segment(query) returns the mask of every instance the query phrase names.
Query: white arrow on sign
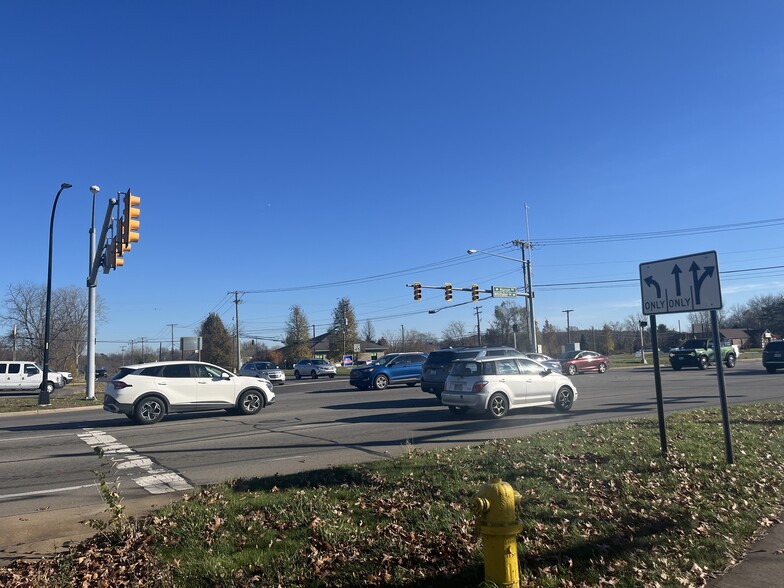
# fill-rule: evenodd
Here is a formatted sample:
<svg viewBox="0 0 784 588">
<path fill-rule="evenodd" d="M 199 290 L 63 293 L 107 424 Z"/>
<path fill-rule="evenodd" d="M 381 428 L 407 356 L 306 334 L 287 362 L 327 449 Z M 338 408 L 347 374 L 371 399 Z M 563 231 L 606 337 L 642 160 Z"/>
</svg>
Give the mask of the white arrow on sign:
<svg viewBox="0 0 784 588">
<path fill-rule="evenodd" d="M 711 251 L 682 257 L 672 258 L 640 264 L 640 278 L 643 313 L 647 315 L 722 309 L 722 300 L 717 256 L 715 251 Z"/>
</svg>

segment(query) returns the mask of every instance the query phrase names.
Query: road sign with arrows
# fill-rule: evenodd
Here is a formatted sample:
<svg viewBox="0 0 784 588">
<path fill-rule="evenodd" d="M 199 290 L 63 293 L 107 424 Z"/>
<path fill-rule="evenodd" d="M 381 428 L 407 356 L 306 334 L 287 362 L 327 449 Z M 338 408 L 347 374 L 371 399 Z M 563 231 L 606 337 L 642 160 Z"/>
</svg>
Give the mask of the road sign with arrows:
<svg viewBox="0 0 784 588">
<path fill-rule="evenodd" d="M 682 257 L 672 258 L 640 264 L 640 279 L 643 314 L 649 315 L 722 309 L 722 299 L 716 251 L 710 251 Z"/>
</svg>

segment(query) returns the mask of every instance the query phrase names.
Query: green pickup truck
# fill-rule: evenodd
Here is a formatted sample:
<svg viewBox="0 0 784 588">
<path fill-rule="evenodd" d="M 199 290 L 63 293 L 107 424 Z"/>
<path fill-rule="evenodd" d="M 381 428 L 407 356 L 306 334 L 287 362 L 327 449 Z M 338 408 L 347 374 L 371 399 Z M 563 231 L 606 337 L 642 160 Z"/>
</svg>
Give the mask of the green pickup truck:
<svg viewBox="0 0 784 588">
<path fill-rule="evenodd" d="M 702 370 L 706 369 L 710 364 L 715 362 L 715 355 L 712 341 L 709 339 L 694 339 L 685 342 L 681 347 L 677 348 L 671 349 L 669 353 L 669 360 L 673 370 L 677 371 L 684 367 L 696 367 Z M 734 367 L 737 359 L 737 349 L 731 345 L 723 345 L 720 350 L 721 360 L 728 368 Z"/>
</svg>

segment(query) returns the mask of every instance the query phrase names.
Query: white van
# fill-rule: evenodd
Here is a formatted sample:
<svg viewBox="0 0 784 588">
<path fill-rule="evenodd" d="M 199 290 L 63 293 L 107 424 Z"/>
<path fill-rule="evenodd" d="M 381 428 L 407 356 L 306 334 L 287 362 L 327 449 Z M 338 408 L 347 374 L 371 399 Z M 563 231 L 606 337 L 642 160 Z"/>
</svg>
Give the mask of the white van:
<svg viewBox="0 0 784 588">
<path fill-rule="evenodd" d="M 38 363 L 27 361 L 0 361 L 0 390 L 7 391 L 26 391 L 40 389 L 43 378 L 43 369 Z M 57 372 L 50 371 L 49 374 L 47 389 L 50 394 L 55 389 L 65 385 L 62 375 Z"/>
</svg>

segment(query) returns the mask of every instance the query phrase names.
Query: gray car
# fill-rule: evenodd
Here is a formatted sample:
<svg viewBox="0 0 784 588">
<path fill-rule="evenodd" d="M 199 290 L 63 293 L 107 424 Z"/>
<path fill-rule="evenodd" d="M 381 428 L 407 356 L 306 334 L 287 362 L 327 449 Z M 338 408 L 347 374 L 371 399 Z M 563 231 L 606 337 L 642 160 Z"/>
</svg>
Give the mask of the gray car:
<svg viewBox="0 0 784 588">
<path fill-rule="evenodd" d="M 500 418 L 506 415 L 509 410 L 522 407 L 551 406 L 558 412 L 565 412 L 571 409 L 574 402 L 578 395 L 576 388 L 569 378 L 545 368 L 539 363 L 523 357 L 497 357 L 453 361 L 440 401 L 454 414 L 461 414 L 469 410 L 485 411 L 491 418 Z"/>
<path fill-rule="evenodd" d="M 334 378 L 336 374 L 336 367 L 328 361 L 323 359 L 314 358 L 310 359 L 300 359 L 294 366 L 294 375 L 296 380 L 309 376 L 315 380 L 320 376 L 327 376 L 330 378 Z"/>
<path fill-rule="evenodd" d="M 285 383 L 286 379 L 285 373 L 272 362 L 264 361 L 253 361 L 243 364 L 239 372 L 239 375 L 265 378 L 271 381 L 272 383 L 281 385 Z"/>
</svg>

